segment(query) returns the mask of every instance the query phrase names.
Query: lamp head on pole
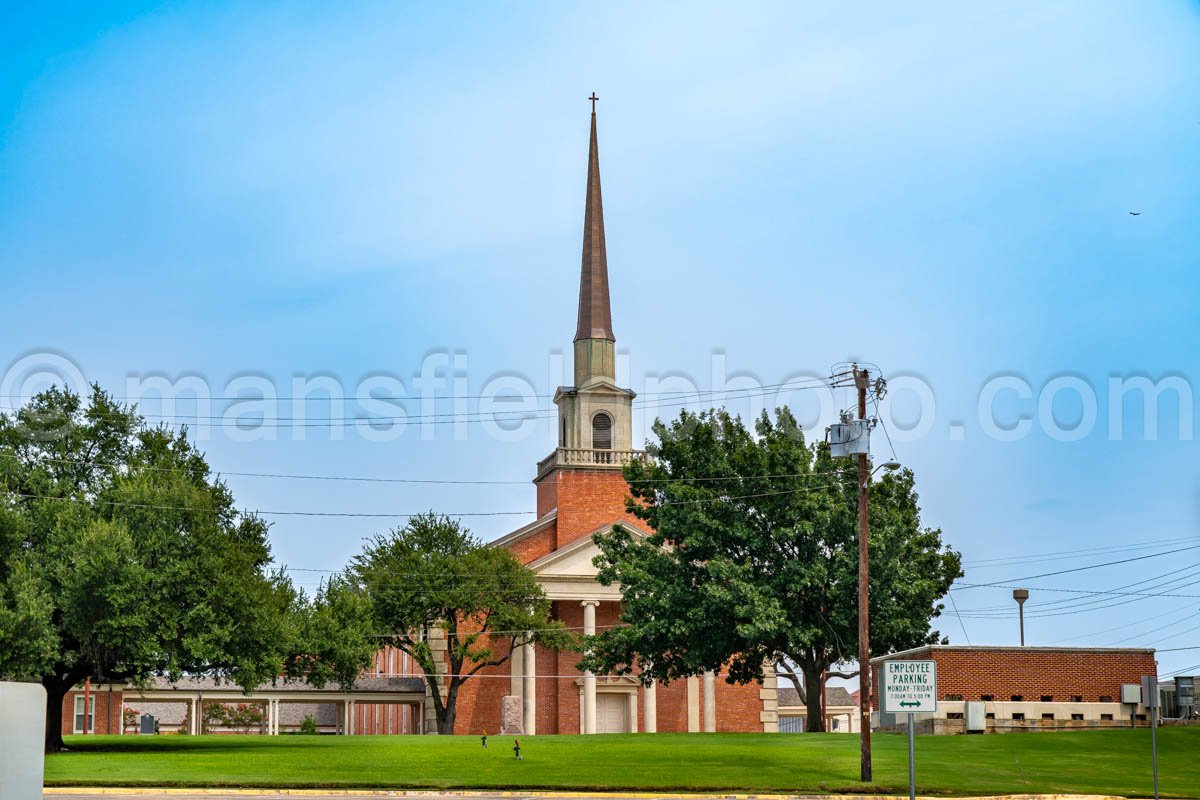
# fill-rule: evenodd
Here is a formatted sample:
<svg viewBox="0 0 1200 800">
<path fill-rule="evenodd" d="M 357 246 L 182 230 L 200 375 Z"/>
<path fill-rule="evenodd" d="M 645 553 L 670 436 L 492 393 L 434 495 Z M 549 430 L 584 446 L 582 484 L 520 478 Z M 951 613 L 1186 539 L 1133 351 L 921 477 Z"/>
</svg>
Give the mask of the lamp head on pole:
<svg viewBox="0 0 1200 800">
<path fill-rule="evenodd" d="M 1029 591 L 1026 589 L 1013 589 L 1013 599 L 1021 605 L 1029 598 Z"/>
</svg>

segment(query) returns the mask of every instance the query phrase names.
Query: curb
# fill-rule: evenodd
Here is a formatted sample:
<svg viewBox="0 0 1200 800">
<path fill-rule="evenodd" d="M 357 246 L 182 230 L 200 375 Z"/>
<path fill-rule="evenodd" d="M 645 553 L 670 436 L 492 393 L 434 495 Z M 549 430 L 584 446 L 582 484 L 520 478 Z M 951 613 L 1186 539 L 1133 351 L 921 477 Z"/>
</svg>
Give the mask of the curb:
<svg viewBox="0 0 1200 800">
<path fill-rule="evenodd" d="M 689 800 L 907 800 L 907 795 L 851 794 L 816 795 L 812 794 L 757 794 L 662 792 L 561 792 L 537 790 L 514 791 L 340 789 L 249 789 L 189 788 L 46 787 L 43 794 L 100 796 L 175 795 L 193 797 L 279 797 L 332 797 L 365 798 L 389 797 L 402 798 L 553 798 L 561 800 L 675 800 L 682 798 Z M 1129 800 L 1122 796 L 1104 795 L 1034 794 L 997 795 L 949 797 L 945 796 L 918 796 L 918 800 Z"/>
</svg>

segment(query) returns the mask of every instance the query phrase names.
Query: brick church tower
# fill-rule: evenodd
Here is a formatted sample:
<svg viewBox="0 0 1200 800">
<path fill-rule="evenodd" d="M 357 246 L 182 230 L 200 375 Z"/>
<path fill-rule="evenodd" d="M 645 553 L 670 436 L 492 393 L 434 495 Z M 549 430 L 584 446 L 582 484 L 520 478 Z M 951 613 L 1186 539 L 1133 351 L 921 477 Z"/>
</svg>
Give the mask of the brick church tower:
<svg viewBox="0 0 1200 800">
<path fill-rule="evenodd" d="M 558 408 L 558 446 L 538 463 L 534 479 L 537 493 L 537 520 L 491 543 L 508 549 L 535 572 L 558 620 L 587 637 L 620 623 L 621 587 L 599 585 L 592 559 L 599 553 L 593 537 L 619 524 L 646 535 L 645 523 L 625 511 L 628 489 L 621 470 L 630 460 L 646 457 L 632 442 L 632 391 L 615 384 L 615 347 L 609 289 L 595 109 L 592 105 L 578 313 L 574 344 L 573 386 L 558 387 L 553 400 Z M 500 730 L 500 707 L 519 697 L 523 734 L 777 730 L 776 698 L 773 672 L 764 685 L 732 686 L 710 673 L 663 685 L 644 686 L 633 676 L 599 676 L 577 670 L 578 654 L 524 646 L 505 663 L 464 684 L 459 697 L 457 729 L 461 734 Z"/>
</svg>

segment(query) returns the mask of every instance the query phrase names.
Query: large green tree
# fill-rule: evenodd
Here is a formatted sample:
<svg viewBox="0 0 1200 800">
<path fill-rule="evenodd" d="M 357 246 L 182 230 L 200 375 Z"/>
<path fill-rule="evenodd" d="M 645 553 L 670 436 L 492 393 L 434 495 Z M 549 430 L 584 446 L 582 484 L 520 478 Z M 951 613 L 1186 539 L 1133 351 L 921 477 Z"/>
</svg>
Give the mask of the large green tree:
<svg viewBox="0 0 1200 800">
<path fill-rule="evenodd" d="M 532 572 L 505 549 L 486 546 L 456 520 L 432 512 L 414 517 L 388 534 L 376 536 L 351 563 L 348 573 L 369 599 L 380 644 L 390 644 L 409 654 L 421 668 L 431 692 L 439 734 L 454 734 L 458 695 L 463 684 L 484 669 L 505 663 L 514 649 L 530 642 L 554 649 L 569 648 L 574 641 L 560 621 L 552 619 L 550 604 Z"/>
<path fill-rule="evenodd" d="M 209 674 L 249 689 L 278 677 L 283 670 L 320 680 L 350 677 L 366 662 L 361 651 L 330 644 L 328 617 L 347 618 L 347 600 L 341 586 L 327 587 L 311 600 L 298 593 L 280 570 L 273 570 L 266 525 L 258 516 L 237 512 L 229 488 L 213 476 L 202 454 L 180 432 L 149 426 L 131 409 L 94 386 L 89 400 L 56 388 L 43 393 L 13 414 L 0 415 L 0 677 L 39 680 L 47 692 L 46 750 L 61 750 L 62 701 L 67 691 L 84 680 L 142 682 L 156 675 Z"/>
<path fill-rule="evenodd" d="M 622 619 L 626 624 L 598 635 L 584 663 L 596 669 L 632 673 L 667 681 L 709 670 L 725 670 L 729 682 L 759 681 L 765 663 L 778 664 L 805 698 L 809 731 L 824 730 L 821 708 L 822 675 L 832 667 L 855 660 L 857 649 L 857 481 L 853 462 L 831 460 L 826 444 L 810 445 L 786 407 L 773 420 L 764 412 L 752 431 L 724 411 L 685 413 L 668 425 L 656 420 L 648 461 L 633 461 L 625 470 L 632 497 L 628 508 L 655 532 L 646 539 L 620 526 L 598 538 L 600 582 L 620 584 L 623 594 Z M 871 572 L 870 600 L 872 652 L 885 653 L 940 640 L 931 623 L 943 609 L 939 602 L 960 572 L 960 555 L 943 545 L 940 531 L 922 526 L 912 472 L 905 470 L 872 483 L 870 521 Z"/>
</svg>

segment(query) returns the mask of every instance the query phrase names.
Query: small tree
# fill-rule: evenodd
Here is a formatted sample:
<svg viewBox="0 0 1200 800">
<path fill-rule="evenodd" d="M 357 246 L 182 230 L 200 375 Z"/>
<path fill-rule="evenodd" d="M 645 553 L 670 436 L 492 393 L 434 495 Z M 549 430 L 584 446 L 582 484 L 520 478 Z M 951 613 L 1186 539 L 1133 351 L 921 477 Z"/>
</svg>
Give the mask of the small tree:
<svg viewBox="0 0 1200 800">
<path fill-rule="evenodd" d="M 387 535 L 376 536 L 352 562 L 348 573 L 370 600 L 371 618 L 380 637 L 376 645 L 390 644 L 409 654 L 420 667 L 431 690 L 439 734 L 454 734 L 457 698 L 462 684 L 482 670 L 505 663 L 514 649 L 530 642 L 560 650 L 574 642 L 561 622 L 550 618 L 550 604 L 532 573 L 507 550 L 485 546 L 457 521 L 432 512 L 414 517 Z"/>
<path fill-rule="evenodd" d="M 136 710 L 127 706 L 124 707 L 122 715 L 123 733 L 128 733 L 131 729 L 136 732 L 140 713 Z"/>
</svg>

